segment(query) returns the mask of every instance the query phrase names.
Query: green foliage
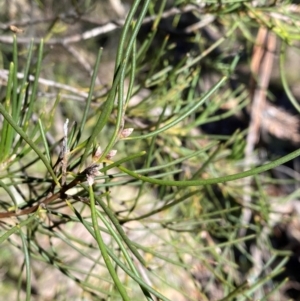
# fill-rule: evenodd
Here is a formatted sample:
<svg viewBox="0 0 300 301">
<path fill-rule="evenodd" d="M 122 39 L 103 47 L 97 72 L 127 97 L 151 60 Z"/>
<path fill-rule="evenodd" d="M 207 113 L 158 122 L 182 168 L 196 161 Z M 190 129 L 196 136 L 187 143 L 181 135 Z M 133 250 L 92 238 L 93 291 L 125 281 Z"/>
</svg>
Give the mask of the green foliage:
<svg viewBox="0 0 300 301">
<path fill-rule="evenodd" d="M 98 50 L 91 76 L 80 88 L 54 84 L 61 90 L 49 89 L 54 95 L 47 97 L 39 79 L 46 75 L 51 59 L 49 47 L 55 26 L 63 26 L 55 18 L 40 42 L 31 41 L 28 48 L 23 48 L 14 35 L 12 47 L 12 56 L 6 86 L 2 88 L 0 157 L 1 255 L 10 250 L 12 255 L 1 256 L 1 265 L 7 265 L 10 279 L 15 279 L 14 292 L 3 286 L 6 296 L 24 300 L 43 300 L 44 289 L 41 284 L 48 280 L 54 300 L 283 300 L 280 288 L 286 281 L 279 278 L 290 253 L 275 250 L 270 239 L 271 228 L 274 222 L 270 217 L 275 210 L 266 189 L 282 183 L 268 172 L 299 156 L 299 149 L 278 158 L 264 159 L 245 167 L 245 148 L 247 144 L 247 130 L 242 128 L 231 132 L 226 131 L 230 118 L 241 114 L 251 103 L 251 92 L 241 73 L 246 68 L 250 77 L 249 57 L 259 28 L 263 27 L 274 33 L 282 45 L 279 65 L 282 87 L 298 111 L 298 104 L 288 85 L 289 81 L 284 71 L 285 47 L 297 45 L 299 38 L 299 18 L 290 8 L 290 4 L 265 2 L 254 5 L 247 1 L 207 1 L 201 7 L 194 1 L 176 1 L 171 8 L 168 1 L 136 1 L 132 5 L 122 26 L 113 69 L 113 80 L 109 86 L 99 84 L 98 78 L 105 49 Z M 183 12 L 187 12 L 201 23 L 197 30 L 182 32 L 179 26 L 186 16 Z M 92 1 L 84 1 L 82 7 L 73 0 L 72 5 L 78 14 L 87 14 L 98 5 Z M 216 135 L 202 129 L 223 120 L 223 128 Z M 169 21 L 176 35 L 161 30 L 165 20 Z M 246 224 L 243 213 L 249 209 L 252 217 Z M 70 103 L 68 97 L 85 100 Z M 284 195 L 279 202 L 287 202 L 290 196 Z M 257 265 L 255 254 L 260 254 L 261 262 Z M 67 89 L 70 95 L 63 97 Z"/>
</svg>

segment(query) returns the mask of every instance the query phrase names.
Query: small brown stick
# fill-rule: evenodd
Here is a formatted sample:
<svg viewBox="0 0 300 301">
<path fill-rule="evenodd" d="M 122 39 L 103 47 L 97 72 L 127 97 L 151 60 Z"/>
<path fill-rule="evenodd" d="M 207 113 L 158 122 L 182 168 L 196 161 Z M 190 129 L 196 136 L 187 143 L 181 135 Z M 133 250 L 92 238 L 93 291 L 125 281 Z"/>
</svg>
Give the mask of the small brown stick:
<svg viewBox="0 0 300 301">
<path fill-rule="evenodd" d="M 99 174 L 98 173 L 99 165 L 97 164 L 92 164 L 92 165 L 88 167 L 82 172 L 75 177 L 75 179 L 68 184 L 62 187 L 59 191 L 48 197 L 47 197 L 32 207 L 28 208 L 15 212 L 0 212 L 0 219 L 5 218 L 27 215 L 36 211 L 37 211 L 40 206 L 45 206 L 55 200 L 60 199 L 66 199 L 67 196 L 66 193 L 68 190 L 85 181 L 90 177 L 94 177 Z"/>
<path fill-rule="evenodd" d="M 276 49 L 276 36 L 265 28 L 261 27 L 257 35 L 256 43 L 253 50 L 253 55 L 251 65 L 251 70 L 253 73 L 250 84 L 250 95 L 252 96 L 251 111 L 250 115 L 251 119 L 248 132 L 245 150 L 245 169 L 249 168 L 253 161 L 252 155 L 256 144 L 259 138 L 261 128 L 263 112 L 265 108 L 267 92 L 271 75 L 275 49 Z M 244 194 L 243 201 L 245 205 L 241 216 L 242 224 L 246 227 L 241 227 L 239 234 L 240 237 L 245 236 L 246 228 L 251 218 L 251 211 L 246 205 L 251 202 L 251 178 L 244 178 Z"/>
</svg>

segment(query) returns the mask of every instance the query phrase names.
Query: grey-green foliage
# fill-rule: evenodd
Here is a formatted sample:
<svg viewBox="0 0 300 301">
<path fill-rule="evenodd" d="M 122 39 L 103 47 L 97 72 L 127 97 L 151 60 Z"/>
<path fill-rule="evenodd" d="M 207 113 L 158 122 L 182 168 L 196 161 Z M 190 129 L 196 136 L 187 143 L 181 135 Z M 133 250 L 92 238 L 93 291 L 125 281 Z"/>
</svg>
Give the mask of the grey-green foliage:
<svg viewBox="0 0 300 301">
<path fill-rule="evenodd" d="M 229 134 L 222 130 L 216 135 L 205 134 L 200 127 L 224 119 L 223 125 L 229 126 L 229 118 L 240 114 L 250 103 L 250 91 L 240 72 L 245 69 L 250 74 L 249 64 L 243 57 L 251 52 L 257 31 L 262 26 L 275 33 L 282 45 L 291 45 L 298 40 L 298 18 L 292 11 L 289 3 L 262 3 L 253 5 L 242 1 L 207 1 L 201 5 L 188 0 L 174 3 L 147 1 L 134 1 L 122 26 L 113 73 L 113 80 L 107 89 L 97 81 L 105 49 L 96 50 L 95 65 L 88 86 L 88 93 L 77 87 L 64 98 L 64 88 L 48 97 L 38 81 L 42 72 L 46 76 L 50 57 L 49 36 L 55 34 L 54 27 L 64 28 L 58 19 L 54 19 L 40 44 L 33 42 L 26 48 L 14 38 L 8 78 L 0 105 L 1 123 L 0 160 L 1 250 L 11 249 L 10 264 L 0 262 L 9 269 L 3 285 L 6 296 L 11 297 L 16 291 L 19 299 L 40 300 L 46 292 L 41 283 L 49 280 L 53 298 L 57 300 L 180 300 L 272 300 L 283 298 L 278 288 L 285 282 L 275 282 L 274 277 L 281 273 L 288 253 L 273 250 L 269 238 L 272 208 L 270 199 L 265 190 L 271 182 L 277 183 L 281 181 L 270 178 L 269 170 L 297 157 L 300 151 L 295 151 L 274 160 L 251 166 L 246 171 L 242 166 L 247 130 L 239 129 Z M 180 28 L 187 16 L 199 20 L 201 28 L 188 33 Z M 70 3 L 77 13 L 90 13 L 93 8 L 100 8 L 92 1 L 85 1 L 81 12 L 79 4 Z M 280 64 L 283 87 L 297 108 L 284 73 L 284 46 Z M 251 210 L 253 218 L 245 226 L 242 213 L 245 208 Z M 253 253 L 253 247 L 262 260 L 259 272 Z M 9 278 L 14 279 L 16 285 L 12 290 L 7 284 Z M 252 201 L 242 207 L 246 192 Z M 85 97 L 83 104 L 70 98 Z M 127 128 L 134 128 L 133 135 L 127 136 Z M 244 182 L 245 177 L 252 179 L 255 184 Z M 179 49 L 188 45 L 188 53 Z M 67 80 L 72 84 L 74 72 Z M 77 120 L 60 121 L 72 117 Z M 231 101 L 235 104 L 225 110 Z M 240 233 L 246 227 L 245 237 Z M 24 76 L 18 77 L 20 70 Z"/>
</svg>

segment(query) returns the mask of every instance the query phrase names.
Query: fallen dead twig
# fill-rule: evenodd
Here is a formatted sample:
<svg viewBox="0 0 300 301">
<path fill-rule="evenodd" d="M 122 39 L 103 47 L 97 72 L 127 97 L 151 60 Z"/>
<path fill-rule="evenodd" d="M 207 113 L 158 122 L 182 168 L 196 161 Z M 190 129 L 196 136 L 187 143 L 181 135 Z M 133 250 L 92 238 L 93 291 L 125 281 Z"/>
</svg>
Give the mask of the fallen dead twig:
<svg viewBox="0 0 300 301">
<path fill-rule="evenodd" d="M 87 40 L 101 35 L 109 33 L 123 26 L 125 22 L 125 19 L 115 21 L 111 21 L 107 23 L 81 33 L 62 38 L 53 38 L 44 42 L 48 45 L 53 45 L 57 44 L 66 45 L 71 43 L 75 43 L 83 40 Z M 167 18 L 181 13 L 185 13 L 196 10 L 196 11 L 203 10 L 200 6 L 192 5 L 188 5 L 180 9 L 178 8 L 172 8 L 162 14 L 161 18 Z M 41 19 L 37 19 L 32 21 L 28 20 L 13 23 L 1 24 L 0 28 L 5 29 L 9 29 L 10 25 L 21 26 L 31 25 L 34 24 L 43 22 Z M 34 44 L 39 44 L 41 39 L 34 39 L 34 40 L 30 37 L 21 37 L 19 36 L 17 40 L 17 44 L 27 44 L 32 42 L 32 39 Z M 14 39 L 12 35 L 2 35 L 0 38 L 0 42 L 10 44 L 12 44 Z M 152 23 L 157 17 L 156 15 L 147 17 L 143 20 L 143 24 Z M 44 22 L 50 22 L 56 19 L 50 18 L 48 19 L 44 19 Z"/>
</svg>

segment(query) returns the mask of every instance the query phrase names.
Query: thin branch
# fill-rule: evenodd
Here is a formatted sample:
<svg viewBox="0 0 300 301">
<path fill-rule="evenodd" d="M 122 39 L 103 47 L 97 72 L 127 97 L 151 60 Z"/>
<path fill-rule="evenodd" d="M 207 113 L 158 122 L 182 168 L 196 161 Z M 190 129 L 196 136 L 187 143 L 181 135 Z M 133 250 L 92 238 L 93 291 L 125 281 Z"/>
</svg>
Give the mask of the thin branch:
<svg viewBox="0 0 300 301">
<path fill-rule="evenodd" d="M 52 45 L 59 44 L 64 45 L 79 42 L 83 40 L 87 40 L 113 31 L 123 26 L 125 22 L 125 19 L 115 21 L 111 21 L 107 23 L 102 25 L 86 31 L 80 34 L 71 35 L 71 36 L 63 38 L 55 38 L 45 41 L 45 44 Z M 198 6 L 192 5 L 188 5 L 182 9 L 176 8 L 172 8 L 162 14 L 162 18 L 166 18 L 182 13 L 186 13 L 194 10 L 198 11 L 202 9 Z M 0 42 L 9 44 L 13 44 L 13 36 L 7 35 L 2 35 L 0 38 Z M 17 42 L 19 44 L 27 44 L 32 41 L 32 37 L 18 37 Z M 151 23 L 157 18 L 157 14 L 153 16 L 149 16 L 144 19 L 143 24 Z M 12 25 L 22 26 L 27 23 L 29 24 L 27 20 L 23 22 L 17 22 Z M 39 44 L 41 39 L 36 38 L 33 42 L 35 44 Z M 8 28 L 11 24 L 3 26 Z"/>
<path fill-rule="evenodd" d="M 23 209 L 23 210 L 4 212 L 0 212 L 0 219 L 18 216 L 27 215 L 36 211 L 37 211 L 40 206 L 44 207 L 48 204 L 58 199 L 64 199 L 67 197 L 66 192 L 70 189 L 83 182 L 87 180 L 89 177 L 98 175 L 98 171 L 99 165 L 95 164 L 92 164 L 92 165 L 88 167 L 82 172 L 75 177 L 70 183 L 66 185 L 61 187 L 61 189 L 57 192 L 48 197 L 45 198 L 32 207 Z"/>
<path fill-rule="evenodd" d="M 83 68 L 85 70 L 86 70 L 89 75 L 92 76 L 93 72 L 93 68 L 92 67 L 82 54 L 77 51 L 76 48 L 69 44 L 63 44 L 64 48 L 71 54 L 73 55 L 73 56 Z M 99 76 L 97 76 L 96 81 L 96 85 L 100 85 L 102 84 L 100 79 Z"/>
<path fill-rule="evenodd" d="M 32 19 L 32 18 L 22 20 L 18 21 L 13 21 L 6 23 L 0 23 L 0 29 L 5 30 L 9 30 L 12 25 L 19 27 L 24 27 L 37 24 L 42 23 L 52 22 L 58 19 L 62 21 L 65 21 L 70 20 L 74 21 L 80 18 L 82 18 L 74 12 L 69 12 L 71 13 L 64 13 L 57 15 L 59 16 L 51 17 L 45 17 Z"/>
<path fill-rule="evenodd" d="M 49 80 L 43 78 L 39 78 L 38 80 L 39 84 L 40 84 L 52 87 L 59 89 L 62 89 L 68 91 L 86 98 L 87 96 L 88 98 L 88 93 L 80 90 L 71 86 L 59 83 Z M 0 78 L 6 80 L 7 82 L 8 78 L 9 70 L 4 69 L 0 69 Z M 32 82 L 34 82 L 35 78 L 33 75 L 29 75 L 28 80 Z M 17 77 L 20 79 L 24 78 L 24 74 L 22 73 L 17 73 Z"/>
</svg>

